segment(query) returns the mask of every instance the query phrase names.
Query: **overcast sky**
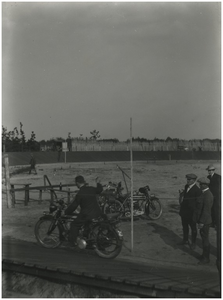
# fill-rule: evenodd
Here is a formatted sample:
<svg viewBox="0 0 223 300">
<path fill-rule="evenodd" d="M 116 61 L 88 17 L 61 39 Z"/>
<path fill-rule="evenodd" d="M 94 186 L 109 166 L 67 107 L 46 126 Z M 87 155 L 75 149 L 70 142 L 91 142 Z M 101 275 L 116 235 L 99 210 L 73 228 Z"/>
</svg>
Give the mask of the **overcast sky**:
<svg viewBox="0 0 223 300">
<path fill-rule="evenodd" d="M 34 130 L 37 140 L 59 137 L 67 138 L 69 131 L 74 138 L 81 134 L 85 137 L 90 137 L 90 131 L 97 129 L 102 138 L 117 138 L 124 141 L 130 137 L 130 119 L 132 117 L 133 137 L 156 138 L 177 138 L 188 139 L 221 138 L 221 95 L 220 30 L 221 2 L 171 2 L 112 3 L 38 2 L 4 2 L 2 6 L 2 58 L 2 124 L 11 130 L 22 122 L 27 139 Z"/>
</svg>

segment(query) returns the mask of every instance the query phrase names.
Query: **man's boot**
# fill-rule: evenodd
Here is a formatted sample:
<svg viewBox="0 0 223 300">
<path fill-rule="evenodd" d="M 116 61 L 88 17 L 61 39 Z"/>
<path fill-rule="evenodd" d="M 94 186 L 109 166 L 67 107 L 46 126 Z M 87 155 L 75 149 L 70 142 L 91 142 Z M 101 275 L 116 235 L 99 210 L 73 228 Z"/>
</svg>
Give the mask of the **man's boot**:
<svg viewBox="0 0 223 300">
<path fill-rule="evenodd" d="M 204 247 L 203 252 L 203 257 L 198 264 L 203 265 L 208 264 L 210 261 L 209 257 L 210 253 L 210 246 L 206 246 L 208 247 Z"/>
<path fill-rule="evenodd" d="M 188 245 L 189 243 L 189 241 L 188 240 L 184 240 L 184 239 L 180 242 L 176 244 L 179 245 Z"/>
</svg>

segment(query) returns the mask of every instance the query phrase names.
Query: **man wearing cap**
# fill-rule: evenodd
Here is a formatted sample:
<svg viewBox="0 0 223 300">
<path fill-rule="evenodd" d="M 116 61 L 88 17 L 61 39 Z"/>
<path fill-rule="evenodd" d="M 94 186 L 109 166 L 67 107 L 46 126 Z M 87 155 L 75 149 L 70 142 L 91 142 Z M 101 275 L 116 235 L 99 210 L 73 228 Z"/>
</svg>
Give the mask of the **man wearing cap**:
<svg viewBox="0 0 223 300">
<path fill-rule="evenodd" d="M 71 224 L 71 225 L 68 237 L 69 242 L 73 245 L 75 245 L 77 240 L 78 232 L 80 227 L 85 224 L 85 222 L 93 219 L 99 217 L 102 213 L 98 203 L 96 195 L 101 193 L 103 189 L 102 185 L 98 182 L 98 176 L 96 179 L 97 187 L 88 186 L 85 181 L 83 176 L 80 175 L 75 178 L 75 182 L 79 190 L 75 197 L 74 201 L 69 205 L 65 211 L 65 214 L 70 215 L 76 210 L 79 205 L 80 207 L 80 212 L 75 220 Z"/>
<path fill-rule="evenodd" d="M 206 169 L 207 170 L 209 175 L 207 177 L 210 181 L 209 188 L 214 197 L 214 200 L 212 208 L 212 222 L 213 226 L 217 226 L 218 218 L 220 217 L 219 214 L 221 206 L 221 177 L 220 175 L 215 173 L 215 168 L 213 165 L 209 165 Z"/>
<path fill-rule="evenodd" d="M 178 244 L 181 245 L 189 244 L 189 239 L 188 241 L 189 233 L 189 227 L 191 228 L 192 242 L 190 246 L 192 250 L 194 250 L 196 246 L 197 229 L 196 222 L 193 221 L 193 217 L 196 205 L 197 198 L 201 195 L 201 191 L 199 187 L 196 185 L 196 181 L 197 177 L 195 174 L 188 174 L 186 175 L 187 183 L 185 186 L 185 188 L 182 193 L 182 200 L 180 204 L 180 214 L 182 223 L 183 231 L 183 241 Z"/>
<path fill-rule="evenodd" d="M 207 264 L 210 262 L 209 258 L 210 252 L 209 231 L 210 226 L 212 222 L 211 211 L 211 210 L 213 203 L 213 196 L 209 188 L 210 181 L 208 178 L 202 177 L 197 180 L 199 184 L 202 191 L 202 193 L 198 199 L 196 204 L 196 208 L 194 216 L 194 221 L 199 224 L 198 225 L 199 230 L 200 228 L 200 233 L 202 240 L 203 252 L 201 256 L 200 255 L 200 260 L 199 264 Z"/>
</svg>

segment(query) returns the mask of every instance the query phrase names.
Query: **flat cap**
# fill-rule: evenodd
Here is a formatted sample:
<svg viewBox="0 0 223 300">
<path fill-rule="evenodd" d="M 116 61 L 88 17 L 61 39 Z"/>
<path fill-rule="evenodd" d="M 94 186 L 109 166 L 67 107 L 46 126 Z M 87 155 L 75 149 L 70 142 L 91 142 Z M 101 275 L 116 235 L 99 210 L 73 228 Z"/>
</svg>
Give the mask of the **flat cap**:
<svg viewBox="0 0 223 300">
<path fill-rule="evenodd" d="M 188 179 L 197 179 L 197 176 L 194 174 L 187 174 L 186 177 Z"/>
<path fill-rule="evenodd" d="M 205 169 L 208 170 L 215 170 L 215 169 L 214 165 L 207 165 L 209 166 Z"/>
<path fill-rule="evenodd" d="M 202 177 L 197 180 L 199 183 L 209 185 L 210 184 L 210 180 L 209 179 L 205 177 Z"/>
</svg>

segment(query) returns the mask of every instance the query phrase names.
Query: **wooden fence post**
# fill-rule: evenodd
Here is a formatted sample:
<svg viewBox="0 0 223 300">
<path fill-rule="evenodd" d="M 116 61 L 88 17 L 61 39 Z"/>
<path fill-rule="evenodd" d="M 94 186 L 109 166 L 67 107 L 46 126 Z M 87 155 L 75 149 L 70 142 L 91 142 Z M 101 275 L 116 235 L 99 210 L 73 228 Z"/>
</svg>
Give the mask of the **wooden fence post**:
<svg viewBox="0 0 223 300">
<path fill-rule="evenodd" d="M 70 204 L 70 188 L 68 188 L 68 204 Z"/>
<path fill-rule="evenodd" d="M 24 205 L 27 206 L 29 201 L 29 185 L 25 185 L 25 200 Z"/>
<path fill-rule="evenodd" d="M 12 196 L 10 192 L 11 188 L 10 185 L 10 181 L 9 164 L 8 155 L 6 154 L 5 156 L 4 154 L 5 169 L 6 191 L 7 207 L 9 208 L 13 208 L 15 207 L 15 203 L 13 203 Z"/>
<path fill-rule="evenodd" d="M 50 190 L 51 198 L 51 203 L 53 203 L 54 199 L 54 191 L 52 190 Z"/>
<path fill-rule="evenodd" d="M 16 203 L 15 198 L 14 184 L 11 184 L 11 191 L 12 203 L 15 204 Z"/>
<path fill-rule="evenodd" d="M 42 190 L 39 190 L 39 199 L 38 204 L 41 204 L 42 202 Z"/>
</svg>

